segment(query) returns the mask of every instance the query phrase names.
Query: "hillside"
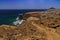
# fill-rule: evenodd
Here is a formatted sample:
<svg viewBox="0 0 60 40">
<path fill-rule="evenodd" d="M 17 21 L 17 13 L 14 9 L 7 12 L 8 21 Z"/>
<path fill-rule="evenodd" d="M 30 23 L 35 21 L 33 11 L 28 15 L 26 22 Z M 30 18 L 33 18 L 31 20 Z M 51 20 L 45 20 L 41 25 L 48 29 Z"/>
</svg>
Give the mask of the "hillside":
<svg viewBox="0 0 60 40">
<path fill-rule="evenodd" d="M 22 22 L 23 23 L 15 26 L 5 25 L 0 25 L 0 40 L 60 40 L 60 13 L 58 12 L 57 14 L 55 9 L 55 11 L 51 11 L 51 10 L 47 12 L 31 12 L 25 13 L 25 15 L 23 19 L 25 20 Z M 37 15 L 36 16 L 36 14 L 37 14 Z"/>
<path fill-rule="evenodd" d="M 50 27 L 45 26 L 42 24 L 40 24 L 40 19 L 35 17 L 30 17 L 26 20 L 20 25 L 15 26 L 3 25 L 0 26 L 0 40 L 60 40 L 60 36 L 59 31 L 60 33 L 59 28 L 54 28 L 56 29 L 52 28 L 48 28 Z M 33 20 L 28 20 L 31 19 Z"/>
</svg>

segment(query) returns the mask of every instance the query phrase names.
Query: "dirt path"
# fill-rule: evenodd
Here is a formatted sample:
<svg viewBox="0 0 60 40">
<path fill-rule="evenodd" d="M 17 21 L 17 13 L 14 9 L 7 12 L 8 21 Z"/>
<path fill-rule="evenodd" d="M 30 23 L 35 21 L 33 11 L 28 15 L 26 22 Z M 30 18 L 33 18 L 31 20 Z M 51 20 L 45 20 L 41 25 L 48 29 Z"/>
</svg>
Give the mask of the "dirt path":
<svg viewBox="0 0 60 40">
<path fill-rule="evenodd" d="M 60 35 L 57 34 L 57 33 L 47 30 L 47 28 L 43 28 L 42 24 L 41 26 L 37 24 L 36 25 L 33 21 L 32 24 L 32 25 L 36 27 L 38 28 L 36 29 L 46 32 L 47 36 L 47 39 L 50 40 L 60 40 Z"/>
</svg>

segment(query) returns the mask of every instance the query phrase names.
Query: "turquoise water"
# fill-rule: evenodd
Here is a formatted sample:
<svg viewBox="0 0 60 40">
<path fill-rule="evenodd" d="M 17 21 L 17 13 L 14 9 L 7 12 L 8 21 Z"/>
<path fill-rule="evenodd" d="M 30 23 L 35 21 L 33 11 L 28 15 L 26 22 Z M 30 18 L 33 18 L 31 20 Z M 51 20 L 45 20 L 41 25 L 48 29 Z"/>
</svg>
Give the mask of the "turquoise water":
<svg viewBox="0 0 60 40">
<path fill-rule="evenodd" d="M 8 24 L 13 25 L 13 23 L 16 19 L 16 18 L 18 15 L 14 16 L 10 16 L 4 17 L 0 17 L 0 24 Z"/>
<path fill-rule="evenodd" d="M 14 10 L 13 9 L 11 10 L 12 9 L 8 10 L 3 9 L 5 10 L 0 10 L 0 25 L 4 24 L 13 25 L 13 23 L 19 15 L 20 14 L 24 14 L 25 12 L 38 11 L 45 11 L 40 9 L 34 10 L 36 9 L 32 10 L 34 9 L 28 9 L 16 10 L 18 9 Z"/>
</svg>

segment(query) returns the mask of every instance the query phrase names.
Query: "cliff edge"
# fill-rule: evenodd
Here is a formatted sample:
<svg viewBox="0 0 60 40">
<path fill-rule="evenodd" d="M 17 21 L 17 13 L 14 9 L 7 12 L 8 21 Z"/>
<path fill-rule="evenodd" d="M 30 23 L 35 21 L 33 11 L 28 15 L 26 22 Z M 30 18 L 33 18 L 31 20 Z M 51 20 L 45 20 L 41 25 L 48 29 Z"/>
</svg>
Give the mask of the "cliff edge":
<svg viewBox="0 0 60 40">
<path fill-rule="evenodd" d="M 40 24 L 40 19 L 36 17 L 30 17 L 21 24 L 16 26 L 2 25 L 0 27 L 0 40 L 60 40 L 60 38 L 59 29 L 58 31 L 56 27 L 56 29 L 47 27 L 42 24 Z M 31 20 L 30 21 L 30 19 L 31 19 Z"/>
</svg>

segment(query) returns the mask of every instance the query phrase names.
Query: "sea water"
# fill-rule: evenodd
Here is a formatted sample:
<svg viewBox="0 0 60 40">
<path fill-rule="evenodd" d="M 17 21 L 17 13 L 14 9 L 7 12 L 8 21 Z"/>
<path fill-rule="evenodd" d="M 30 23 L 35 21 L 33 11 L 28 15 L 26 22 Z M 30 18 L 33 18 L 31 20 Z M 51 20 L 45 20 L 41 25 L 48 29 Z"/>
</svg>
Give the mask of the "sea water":
<svg viewBox="0 0 60 40">
<path fill-rule="evenodd" d="M 13 25 L 13 23 L 16 19 L 19 14 L 21 14 L 19 10 L 0 10 L 0 25 L 4 24 L 9 25 Z"/>
<path fill-rule="evenodd" d="M 19 9 L 21 10 L 13 9 L 0 9 L 0 25 L 4 24 L 9 25 L 14 25 L 14 21 L 16 26 L 16 23 L 21 22 L 18 24 L 20 24 L 24 21 L 22 20 L 18 20 L 19 18 L 17 17 L 21 14 L 22 14 L 26 12 L 37 11 L 43 11 L 45 10 L 40 10 L 36 9 L 38 10 L 33 9 L 35 10 L 31 9 Z M 16 22 L 16 20 L 17 20 L 17 21 Z"/>
</svg>

